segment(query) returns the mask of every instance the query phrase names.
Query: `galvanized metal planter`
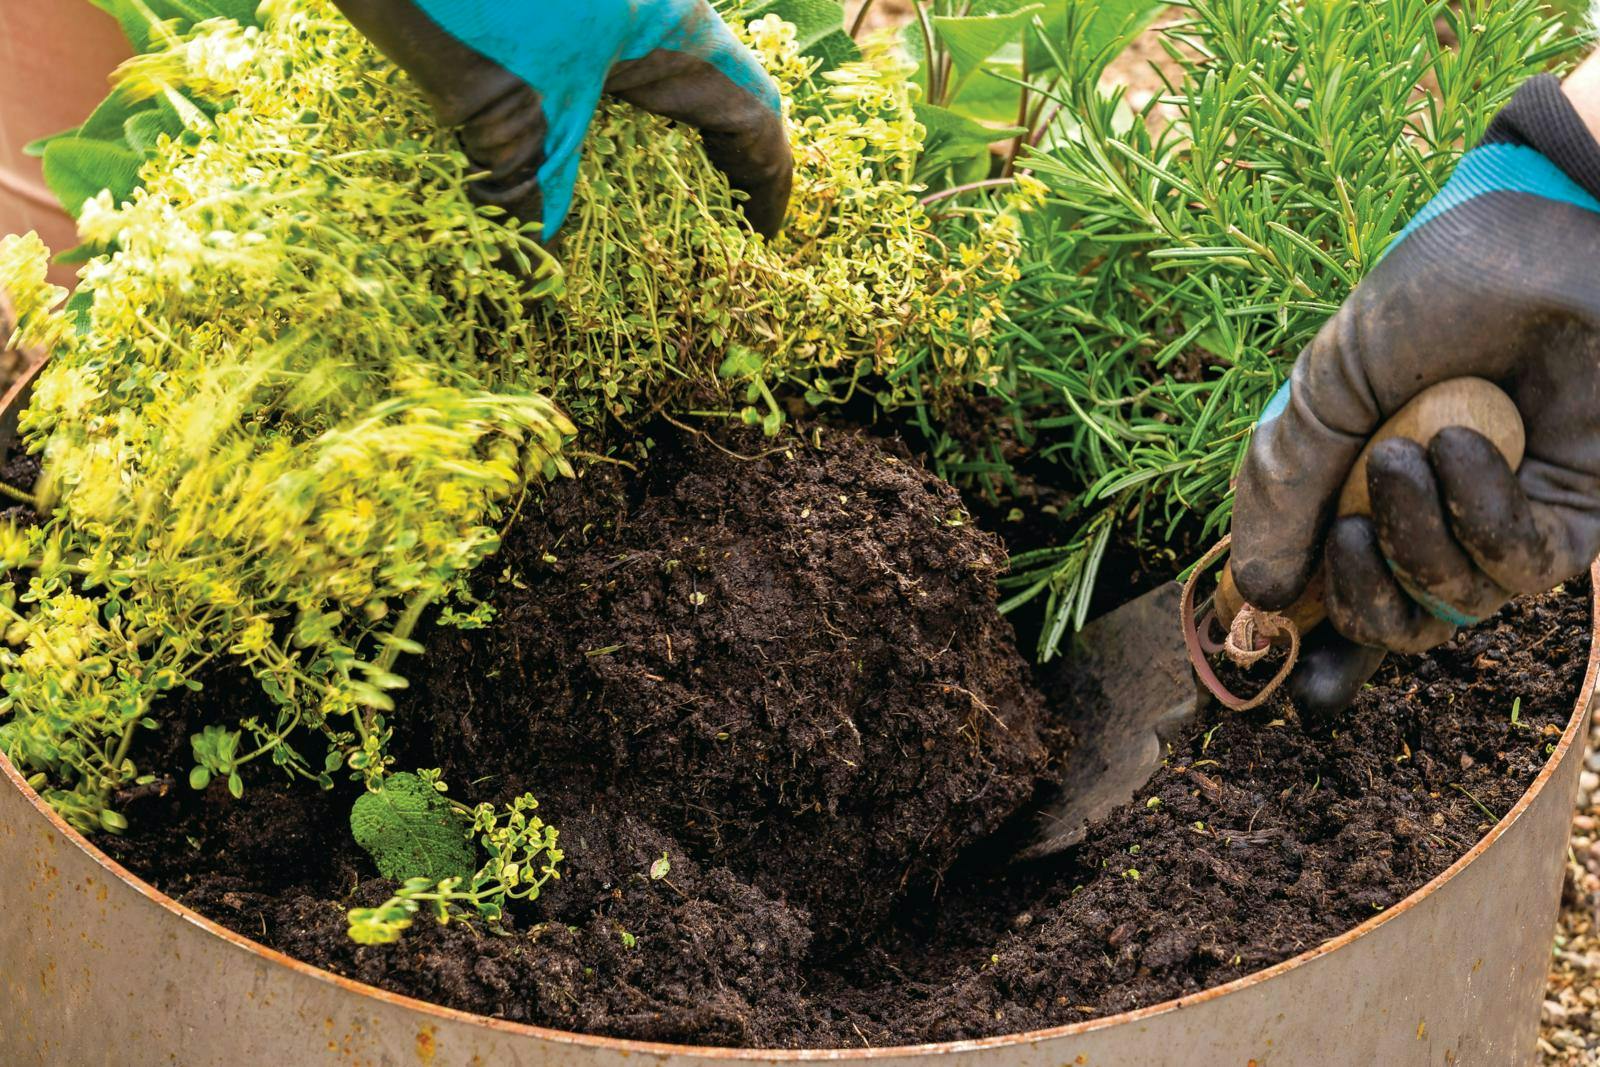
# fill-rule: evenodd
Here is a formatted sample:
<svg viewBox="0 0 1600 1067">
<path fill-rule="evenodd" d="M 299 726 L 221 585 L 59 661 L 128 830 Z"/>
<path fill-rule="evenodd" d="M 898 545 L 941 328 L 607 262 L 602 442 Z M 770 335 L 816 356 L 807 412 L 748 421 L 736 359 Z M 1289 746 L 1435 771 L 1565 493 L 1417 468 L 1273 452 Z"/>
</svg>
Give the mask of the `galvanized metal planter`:
<svg viewBox="0 0 1600 1067">
<path fill-rule="evenodd" d="M 256 945 L 183 908 L 130 875 L 57 818 L 0 758 L 0 1065 L 7 1067 L 229 1067 L 337 1065 L 447 1067 L 532 1065 L 702 1067 L 859 1059 L 895 1067 L 1340 1067 L 1531 1064 L 1558 900 L 1562 855 L 1600 661 L 1600 643 L 1593 643 L 1580 699 L 1552 757 L 1528 793 L 1477 847 L 1432 883 L 1357 929 L 1280 965 L 1196 997 L 1075 1026 L 981 1041 L 890 1049 L 789 1052 L 734 1051 L 609 1040 L 514 1025 L 423 1004 L 335 977 Z"/>
</svg>

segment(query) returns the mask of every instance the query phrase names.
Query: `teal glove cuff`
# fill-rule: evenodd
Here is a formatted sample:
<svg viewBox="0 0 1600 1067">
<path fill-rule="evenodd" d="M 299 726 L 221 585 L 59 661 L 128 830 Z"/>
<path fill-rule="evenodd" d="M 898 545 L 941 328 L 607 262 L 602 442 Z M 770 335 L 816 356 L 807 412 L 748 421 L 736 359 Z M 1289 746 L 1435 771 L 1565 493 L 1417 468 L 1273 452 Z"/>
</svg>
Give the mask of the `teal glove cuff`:
<svg viewBox="0 0 1600 1067">
<path fill-rule="evenodd" d="M 1465 153 L 1447 184 L 1408 224 L 1385 251 L 1386 255 L 1418 230 L 1441 216 L 1478 198 L 1496 192 L 1522 193 L 1577 206 L 1600 214 L 1600 201 L 1539 151 L 1526 145 L 1496 143 L 1483 145 Z"/>
<path fill-rule="evenodd" d="M 619 62 L 640 59 L 658 51 L 682 53 L 702 59 L 775 113 L 782 111 L 778 91 L 768 75 L 703 0 L 415 0 L 416 6 L 453 37 L 536 89 L 541 96 L 548 126 L 538 178 L 543 193 L 544 231 L 547 238 L 558 230 L 569 211 L 583 141 L 611 68 Z"/>
</svg>

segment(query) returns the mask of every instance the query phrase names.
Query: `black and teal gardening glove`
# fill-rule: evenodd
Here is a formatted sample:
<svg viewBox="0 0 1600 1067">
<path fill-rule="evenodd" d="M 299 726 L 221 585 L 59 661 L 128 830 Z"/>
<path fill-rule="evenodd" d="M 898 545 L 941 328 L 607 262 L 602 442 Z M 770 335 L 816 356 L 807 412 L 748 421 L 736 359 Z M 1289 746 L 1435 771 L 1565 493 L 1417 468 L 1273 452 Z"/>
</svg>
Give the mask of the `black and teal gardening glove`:
<svg viewBox="0 0 1600 1067">
<path fill-rule="evenodd" d="M 602 94 L 610 94 L 645 109 L 700 128 L 709 159 L 748 197 L 743 210 L 755 230 L 770 236 L 780 230 L 790 194 L 792 163 L 777 87 L 704 0 L 334 0 L 351 22 L 415 79 L 447 125 L 460 127 L 466 155 L 488 175 L 473 186 L 478 201 L 501 206 L 521 220 L 542 222 L 545 241 L 554 238 L 569 210 L 583 141 Z"/>
<path fill-rule="evenodd" d="M 1255 433 L 1238 480 L 1232 567 L 1241 594 L 1260 608 L 1279 611 L 1295 601 L 1326 557 L 1328 621 L 1310 641 L 1290 688 L 1297 706 L 1314 717 L 1344 709 L 1376 669 L 1385 651 L 1418 652 L 1441 644 L 1457 629 L 1488 616 L 1515 595 L 1545 591 L 1583 571 L 1600 551 L 1600 148 L 1554 77 L 1544 76 L 1524 85 L 1437 197 L 1423 209 L 1302 355 Z M 1526 457 L 1516 473 L 1484 436 L 1456 426 L 1423 444 L 1390 439 L 1373 448 L 1368 473 L 1373 518 L 1333 518 L 1336 498 L 1361 449 L 1378 426 L 1424 388 L 1462 375 L 1489 379 L 1514 401 L 1527 430 Z"/>
</svg>

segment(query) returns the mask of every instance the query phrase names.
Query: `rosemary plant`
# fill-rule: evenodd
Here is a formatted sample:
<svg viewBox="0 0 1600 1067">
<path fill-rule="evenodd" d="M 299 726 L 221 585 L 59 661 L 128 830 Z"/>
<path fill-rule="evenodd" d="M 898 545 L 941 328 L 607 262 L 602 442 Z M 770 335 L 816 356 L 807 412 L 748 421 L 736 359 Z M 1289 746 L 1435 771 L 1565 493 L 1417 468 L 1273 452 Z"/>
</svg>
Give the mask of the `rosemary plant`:
<svg viewBox="0 0 1600 1067">
<path fill-rule="evenodd" d="M 1410 218 L 1446 181 L 1463 146 L 1474 141 L 1517 85 L 1572 47 L 1538 0 L 1383 0 L 1371 3 L 1190 0 L 1183 20 L 1161 32 L 1170 67 L 1166 90 L 1136 115 L 1120 91 L 1097 88 L 1097 61 L 1062 55 L 1059 65 L 1082 72 L 1049 90 L 1069 121 L 1025 163 L 1050 189 L 1049 207 L 1028 218 L 1027 261 L 996 347 L 1004 354 L 999 393 L 1022 453 L 1080 491 L 1063 518 L 1060 546 L 1015 558 L 1010 608 L 1042 594 L 1050 599 L 1040 652 L 1048 659 L 1085 612 L 1107 544 L 1117 538 L 1158 552 L 1180 533 L 1209 538 L 1227 527 L 1231 480 L 1256 417 L 1304 346 Z M 1004 486 L 1010 470 L 995 455 L 951 449 L 948 466 Z M 1176 108 L 1176 122 L 1159 122 L 1157 107 Z"/>
</svg>

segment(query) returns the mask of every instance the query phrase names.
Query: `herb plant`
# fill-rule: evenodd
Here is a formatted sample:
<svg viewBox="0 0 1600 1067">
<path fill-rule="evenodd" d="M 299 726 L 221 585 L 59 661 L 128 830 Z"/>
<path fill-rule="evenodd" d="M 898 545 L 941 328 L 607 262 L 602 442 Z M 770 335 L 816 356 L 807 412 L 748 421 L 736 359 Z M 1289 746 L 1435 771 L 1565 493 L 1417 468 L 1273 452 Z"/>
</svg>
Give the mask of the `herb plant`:
<svg viewBox="0 0 1600 1067">
<path fill-rule="evenodd" d="M 1070 121 L 1024 163 L 1049 189 L 1049 206 L 1027 218 L 1026 261 L 996 348 L 1004 353 L 997 391 L 1017 446 L 1010 457 L 947 443 L 946 470 L 1007 492 L 1017 457 L 1036 475 L 1076 488 L 1055 547 L 1015 557 L 1009 607 L 1046 595 L 1049 611 L 1039 650 L 1047 659 L 1086 613 L 1100 564 L 1113 539 L 1161 553 L 1181 535 L 1211 538 L 1227 526 L 1231 512 L 1230 483 L 1255 420 L 1302 348 L 1413 215 L 1445 183 L 1463 147 L 1473 142 L 1520 82 L 1545 68 L 1572 45 L 1537 1 L 1384 0 L 1376 3 L 1191 0 L 1184 20 L 1160 32 L 1171 66 L 1166 91 L 1135 115 L 1120 90 L 1102 91 L 1097 76 L 1108 55 L 1046 38 L 1061 66 L 1079 73 L 1045 90 Z M 1162 104 L 1177 110 L 1174 122 L 1157 118 Z"/>
<path fill-rule="evenodd" d="M 921 383 L 948 396 L 993 378 L 995 325 L 1005 317 L 1004 297 L 1017 276 L 1019 219 L 1037 188 L 1030 185 L 965 229 L 940 232 L 913 184 L 924 141 L 914 106 L 913 64 L 882 41 L 865 45 L 860 59 L 831 67 L 806 54 L 794 26 L 769 13 L 741 31 L 781 85 L 796 162 L 793 202 L 784 233 L 772 243 L 755 236 L 740 221 L 726 188 L 693 144 L 693 134 L 619 104 L 603 104 L 578 181 L 576 207 L 563 238 L 564 291 L 547 304 L 527 359 L 534 373 L 581 425 L 597 425 L 609 417 L 627 423 L 699 392 L 721 372 L 743 417 L 775 427 L 782 411 L 759 387 L 790 385 L 814 403 L 847 397 L 869 380 L 887 405 L 910 401 Z M 906 377 L 911 364 L 927 369 L 921 380 Z"/>
<path fill-rule="evenodd" d="M 45 282 L 46 249 L 31 235 L 0 242 L 0 279 L 17 313 L 14 342 L 53 353 L 22 426 L 45 471 L 38 485 L 7 487 L 40 517 L 1 527 L 0 748 L 76 827 L 122 830 L 117 798 L 128 786 L 181 770 L 142 764 L 135 738 L 158 725 L 167 700 L 225 664 L 253 675 L 272 712 L 205 724 L 191 740 L 190 785 L 242 794 L 252 763 L 330 788 L 342 772 L 366 784 L 351 826 L 401 891 L 384 907 L 352 913 L 352 937 L 390 941 L 419 913 L 495 916 L 557 876 L 556 836 L 525 795 L 501 810 L 445 802 L 438 775 L 392 768 L 401 660 L 428 610 L 457 625 L 482 625 L 489 609 L 464 594 L 465 581 L 538 480 L 568 472 L 567 439 L 602 447 L 616 428 L 692 399 L 774 430 L 784 416 L 773 389 L 783 385 L 840 400 L 869 379 L 885 401 L 919 402 L 992 380 L 1005 289 L 1016 281 L 1020 219 L 1040 190 L 1026 182 L 994 209 L 942 234 L 912 184 L 922 147 L 910 63 L 881 45 L 863 48 L 762 15 L 742 31 L 784 88 L 797 160 L 795 209 L 785 237 L 769 244 L 746 230 L 726 186 L 682 132 L 620 105 L 605 107 L 593 132 L 560 267 L 528 227 L 468 201 L 469 165 L 405 79 L 344 23 L 327 0 L 267 0 L 248 17 L 203 0 L 107 0 L 144 50 L 121 70 L 112 97 L 85 126 L 41 146 L 56 189 L 77 214 L 87 260 L 73 299 Z"/>
<path fill-rule="evenodd" d="M 0 746 L 75 826 L 118 829 L 126 822 L 112 804 L 119 790 L 157 770 L 138 765 L 135 736 L 155 724 L 163 698 L 220 661 L 249 670 L 277 711 L 211 726 L 195 739 L 194 785 L 221 778 L 238 793 L 243 767 L 260 760 L 327 787 L 342 767 L 377 785 L 387 767 L 397 661 L 428 605 L 443 601 L 498 542 L 498 528 L 531 480 L 565 471 L 561 442 L 576 428 L 532 387 L 521 359 L 536 303 L 559 285 L 559 272 L 531 233 L 468 204 L 465 161 L 408 88 L 323 4 L 265 4 L 270 30 L 211 21 L 128 65 L 118 91 L 136 98 L 182 94 L 208 106 L 187 111 L 182 134 L 162 134 L 125 202 L 104 191 L 84 203 L 79 225 L 87 240 L 110 250 L 89 261 L 73 302 L 44 281 L 45 249 L 31 236 L 0 243 L 0 272 L 17 313 L 19 341 L 54 353 L 22 425 L 46 472 L 32 492 L 43 521 L 0 528 L 5 570 Z"/>
</svg>

